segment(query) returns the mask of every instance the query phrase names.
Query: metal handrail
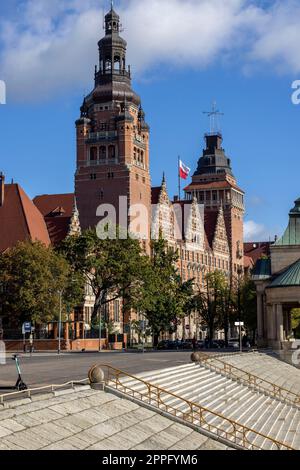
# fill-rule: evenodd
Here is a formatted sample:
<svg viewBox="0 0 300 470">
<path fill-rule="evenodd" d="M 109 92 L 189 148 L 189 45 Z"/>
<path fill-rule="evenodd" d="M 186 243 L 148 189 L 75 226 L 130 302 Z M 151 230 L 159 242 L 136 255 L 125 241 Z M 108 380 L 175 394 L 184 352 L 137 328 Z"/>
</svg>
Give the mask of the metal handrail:
<svg viewBox="0 0 300 470">
<path fill-rule="evenodd" d="M 71 386 L 72 389 L 76 386 L 74 385 L 80 385 L 85 383 L 88 382 L 88 378 L 82 380 L 72 381 L 62 384 L 53 384 L 45 386 L 29 389 L 21 391 L 11 392 L 4 394 L 0 395 L 0 404 L 3 405 L 5 400 L 9 398 L 16 397 L 24 396 L 27 398 L 31 398 L 32 394 L 37 392 L 49 390 L 49 388 L 51 392 L 54 392 L 55 390 Z"/>
<path fill-rule="evenodd" d="M 256 387 L 260 391 L 280 400 L 284 401 L 288 404 L 300 407 L 300 396 L 293 392 L 285 388 L 237 367 L 222 360 L 218 356 L 214 355 L 211 356 L 204 353 L 198 353 L 201 359 L 198 362 L 206 364 L 213 370 L 219 373 L 224 373 L 234 379 L 241 381 L 249 386 Z M 212 363 L 211 361 L 215 361 L 223 365 L 219 368 L 218 365 Z"/>
<path fill-rule="evenodd" d="M 296 450 L 288 444 L 274 439 L 246 426 L 239 423 L 219 413 L 181 397 L 171 392 L 145 381 L 140 378 L 106 364 L 100 364 L 99 366 L 107 369 L 105 382 L 107 387 L 114 388 L 124 394 L 130 396 L 164 411 L 189 423 L 202 428 L 219 437 L 246 449 L 251 450 L 262 450 L 263 446 L 254 442 L 257 438 L 261 438 L 263 442 L 268 441 L 270 445 L 278 450 Z M 120 380 L 122 376 L 136 381 L 143 385 L 143 390 L 136 390 Z M 170 398 L 179 402 L 184 405 L 186 409 L 182 410 L 165 401 Z M 208 417 L 214 418 L 209 422 Z"/>
</svg>

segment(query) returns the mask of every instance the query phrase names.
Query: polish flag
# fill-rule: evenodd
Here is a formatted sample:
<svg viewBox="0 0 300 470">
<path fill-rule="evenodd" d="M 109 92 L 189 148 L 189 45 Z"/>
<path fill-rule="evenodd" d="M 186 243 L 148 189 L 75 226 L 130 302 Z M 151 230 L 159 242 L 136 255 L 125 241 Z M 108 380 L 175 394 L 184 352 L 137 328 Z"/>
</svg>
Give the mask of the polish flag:
<svg viewBox="0 0 300 470">
<path fill-rule="evenodd" d="M 186 180 L 188 177 L 191 170 L 180 160 L 179 161 L 179 175 L 182 179 Z"/>
</svg>

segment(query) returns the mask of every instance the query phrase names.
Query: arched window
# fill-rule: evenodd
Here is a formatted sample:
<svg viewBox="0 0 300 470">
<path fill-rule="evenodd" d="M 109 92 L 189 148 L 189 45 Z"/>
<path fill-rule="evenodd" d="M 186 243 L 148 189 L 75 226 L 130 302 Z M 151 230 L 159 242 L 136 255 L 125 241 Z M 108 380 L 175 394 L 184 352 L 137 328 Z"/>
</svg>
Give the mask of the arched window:
<svg viewBox="0 0 300 470">
<path fill-rule="evenodd" d="M 106 57 L 105 64 L 105 70 L 106 72 L 110 72 L 112 68 L 112 62 L 110 57 Z"/>
<path fill-rule="evenodd" d="M 109 159 L 114 159 L 116 155 L 115 148 L 115 146 L 114 145 L 110 145 L 108 149 L 109 153 Z"/>
<path fill-rule="evenodd" d="M 121 64 L 120 56 L 115 56 L 114 59 L 114 70 L 120 72 Z"/>
<path fill-rule="evenodd" d="M 99 157 L 101 161 L 106 160 L 106 148 L 105 146 L 101 146 L 99 150 Z"/>
<path fill-rule="evenodd" d="M 137 150 L 135 146 L 134 148 L 134 159 L 136 162 L 137 158 Z"/>
<path fill-rule="evenodd" d="M 144 161 L 144 153 L 145 152 L 141 151 L 141 162 L 143 165 Z"/>
<path fill-rule="evenodd" d="M 97 161 L 98 155 L 97 147 L 91 147 L 90 150 L 90 161 Z"/>
</svg>

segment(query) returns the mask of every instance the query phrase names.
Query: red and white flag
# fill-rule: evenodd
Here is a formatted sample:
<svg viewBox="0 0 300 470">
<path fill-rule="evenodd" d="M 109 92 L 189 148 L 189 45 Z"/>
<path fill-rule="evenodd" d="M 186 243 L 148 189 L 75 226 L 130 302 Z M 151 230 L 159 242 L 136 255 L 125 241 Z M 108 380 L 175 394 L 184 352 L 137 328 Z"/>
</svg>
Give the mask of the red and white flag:
<svg viewBox="0 0 300 470">
<path fill-rule="evenodd" d="M 185 180 L 187 179 L 191 170 L 180 160 L 179 161 L 179 174 L 180 178 L 184 179 Z"/>
</svg>

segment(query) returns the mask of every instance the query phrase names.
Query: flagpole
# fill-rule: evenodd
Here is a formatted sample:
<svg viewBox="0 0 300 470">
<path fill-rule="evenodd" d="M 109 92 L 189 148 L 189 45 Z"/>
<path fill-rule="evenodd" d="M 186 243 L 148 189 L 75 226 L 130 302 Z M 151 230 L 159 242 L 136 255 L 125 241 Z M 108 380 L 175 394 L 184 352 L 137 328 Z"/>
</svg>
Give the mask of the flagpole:
<svg viewBox="0 0 300 470">
<path fill-rule="evenodd" d="M 180 169 L 180 156 L 178 156 L 178 197 L 180 201 L 181 199 L 181 186 Z"/>
</svg>

